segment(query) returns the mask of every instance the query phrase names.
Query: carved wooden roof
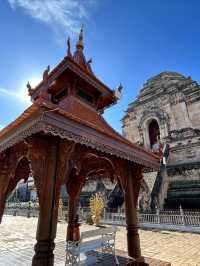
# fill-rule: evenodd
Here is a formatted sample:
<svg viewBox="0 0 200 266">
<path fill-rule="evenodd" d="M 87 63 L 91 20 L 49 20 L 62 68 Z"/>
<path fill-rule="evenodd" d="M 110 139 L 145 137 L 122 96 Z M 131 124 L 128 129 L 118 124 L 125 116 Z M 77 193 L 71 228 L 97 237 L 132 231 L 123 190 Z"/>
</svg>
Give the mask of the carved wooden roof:
<svg viewBox="0 0 200 266">
<path fill-rule="evenodd" d="M 93 72 L 91 66 L 92 59 L 87 61 L 83 52 L 84 47 L 83 42 L 83 28 L 81 30 L 74 54 L 72 56 L 71 50 L 71 46 L 69 38 L 68 41 L 68 49 L 67 54 L 61 62 L 54 68 L 50 72 L 50 66 L 44 71 L 43 76 L 43 80 L 35 88 L 31 88 L 30 84 L 28 82 L 29 94 L 31 97 L 33 102 L 36 100 L 41 90 L 45 90 L 45 86 L 46 88 L 50 88 L 55 81 L 63 74 L 66 75 L 70 75 L 71 72 L 77 77 L 74 79 L 81 79 L 85 81 L 88 85 L 93 87 L 102 95 L 101 100 L 99 103 L 98 109 L 103 111 L 103 110 L 111 105 L 116 103 L 118 99 L 115 94 L 115 90 L 112 90 L 96 77 Z M 50 94 L 50 91 L 47 92 Z"/>
<path fill-rule="evenodd" d="M 84 44 L 83 43 L 83 30 L 81 30 L 74 55 L 72 56 L 70 49 L 70 42 L 68 39 L 68 47 L 67 56 L 50 72 L 50 66 L 43 72 L 43 81 L 33 90 L 28 82 L 28 86 L 33 104 L 13 122 L 0 132 L 0 152 L 24 140 L 32 135 L 38 133 L 59 136 L 102 152 L 152 168 L 159 169 L 159 158 L 151 153 L 130 142 L 112 129 L 103 118 L 100 113 L 104 108 L 117 101 L 114 92 L 96 78 L 91 69 L 89 61 L 87 62 L 83 53 Z M 81 92 L 80 83 L 82 87 L 82 99 L 79 92 Z M 94 98 L 87 98 L 91 93 Z M 122 85 L 118 89 L 122 90 Z"/>
<path fill-rule="evenodd" d="M 88 109 L 84 108 L 84 105 L 80 105 L 74 100 L 73 108 L 67 112 L 59 108 L 54 108 L 50 104 L 44 103 L 32 105 L 13 122 L 4 129 L 0 131 L 0 152 L 10 147 L 36 133 L 42 133 L 56 135 L 73 141 L 111 155 L 124 159 L 152 168 L 159 169 L 159 158 L 151 153 L 130 142 L 113 130 L 101 116 L 91 110 L 90 111 L 91 116 L 88 116 Z M 86 121 L 85 115 L 87 115 L 87 120 Z M 87 114 L 83 112 L 87 110 Z"/>
</svg>

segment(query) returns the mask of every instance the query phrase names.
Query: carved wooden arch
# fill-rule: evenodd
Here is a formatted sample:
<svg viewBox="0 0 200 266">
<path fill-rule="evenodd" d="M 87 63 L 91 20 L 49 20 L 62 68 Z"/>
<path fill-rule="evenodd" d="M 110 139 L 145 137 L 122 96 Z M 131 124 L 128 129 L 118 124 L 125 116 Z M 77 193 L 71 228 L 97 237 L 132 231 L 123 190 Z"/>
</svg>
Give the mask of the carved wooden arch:
<svg viewBox="0 0 200 266">
<path fill-rule="evenodd" d="M 69 206 L 68 213 L 68 219 L 67 240 L 74 240 L 74 232 L 76 224 L 76 218 L 78 204 L 78 200 L 80 195 L 81 190 L 87 179 L 93 178 L 97 176 L 108 176 L 113 180 L 115 176 L 115 171 L 114 164 L 111 158 L 99 152 L 94 151 L 89 149 L 85 149 L 85 147 L 79 147 L 74 150 L 74 154 L 71 156 L 69 178 L 67 179 L 66 186 L 69 197 L 69 201 L 68 202 Z"/>
<path fill-rule="evenodd" d="M 121 159 L 117 159 L 114 161 L 114 165 L 116 174 L 116 178 L 122 192 L 125 193 L 125 192 L 127 188 L 128 183 L 127 180 L 127 171 L 128 165 L 129 165 L 127 161 Z"/>
<path fill-rule="evenodd" d="M 124 194 L 125 195 L 130 188 L 130 178 L 131 180 L 131 186 L 133 186 L 134 196 L 134 202 L 136 207 L 138 197 L 139 195 L 140 188 L 143 181 L 143 168 L 141 165 L 123 160 L 119 159 L 118 158 L 115 162 L 115 166 L 118 183 L 120 187 L 121 190 Z"/>
<path fill-rule="evenodd" d="M 79 193 L 86 181 L 86 180 L 101 176 L 104 177 L 110 177 L 112 182 L 116 176 L 116 174 L 114 164 L 112 160 L 108 157 L 91 151 L 86 152 L 88 151 L 83 150 L 81 153 L 78 149 L 79 153 L 77 153 L 77 149 L 76 148 L 74 153 L 78 155 L 74 159 L 72 155 L 72 157 L 69 164 L 70 164 L 70 170 L 68 173 L 69 175 L 66 182 L 66 186 L 68 193 L 69 193 L 74 197 L 78 196 Z"/>
<path fill-rule="evenodd" d="M 135 204 L 137 204 L 137 202 L 139 195 L 141 185 L 143 181 L 143 168 L 145 168 L 141 165 L 134 163 L 131 165 L 131 169 L 132 175 L 134 178 L 134 183 L 133 181 L 134 186 L 134 190 Z"/>
<path fill-rule="evenodd" d="M 28 157 L 21 157 L 19 161 L 17 166 L 15 170 L 15 178 L 21 180 L 21 179 L 25 181 L 25 183 L 28 179 L 30 172 L 31 172 L 30 167 L 30 163 L 28 159 L 26 158 Z"/>
<path fill-rule="evenodd" d="M 71 173 L 72 170 L 75 169 L 76 176 L 80 176 L 78 177 L 82 179 L 82 183 L 86 181 L 86 179 L 98 176 L 107 176 L 111 177 L 112 181 L 115 177 L 115 169 L 114 160 L 111 156 L 84 146 L 85 145 L 81 145 L 77 144 L 73 146 L 73 149 L 70 149 L 70 156 L 67 156 L 68 162 L 68 168 L 67 166 L 68 171 L 66 171 L 67 175 L 65 179 L 65 183 L 67 184 L 70 179 Z"/>
<path fill-rule="evenodd" d="M 27 146 L 25 142 L 22 142 L 18 144 L 2 153 L 1 154 L 0 164 L 1 168 L 1 176 L 0 174 L 1 181 L 1 189 L 0 189 L 7 198 L 8 193 L 10 193 L 16 186 L 20 179 L 25 179 L 25 174 L 27 174 L 28 172 L 27 179 L 30 171 L 29 164 L 27 157 Z"/>
<path fill-rule="evenodd" d="M 6 199 L 8 195 L 16 186 L 19 180 L 28 178 L 29 173 L 30 171 L 28 159 L 26 158 L 27 152 L 27 144 L 24 142 L 22 142 L 8 149 L 1 153 L 0 154 L 0 170 L 1 168 L 0 175 L 0 224 L 2 218 L 5 206 Z"/>
<path fill-rule="evenodd" d="M 15 188 L 20 180 L 24 180 L 24 183 L 27 182 L 30 172 L 31 172 L 29 162 L 27 158 L 26 157 L 22 157 L 18 160 L 17 165 L 15 169 L 15 173 L 14 176 L 11 177 L 9 182 L 6 194 L 8 196 Z"/>
<path fill-rule="evenodd" d="M 24 141 L 16 145 L 11 148 L 10 149 L 10 154 L 9 165 L 11 170 L 9 178 L 14 178 L 16 170 L 20 161 L 24 158 L 26 157 L 28 160 L 27 156 L 28 152 L 28 147 L 26 142 Z"/>
<path fill-rule="evenodd" d="M 82 159 L 80 172 L 87 180 L 87 178 L 91 178 L 97 176 L 106 176 L 110 177 L 112 182 L 115 176 L 115 169 L 114 164 L 111 159 L 105 156 L 94 154 L 96 153 L 87 153 Z"/>
<path fill-rule="evenodd" d="M 10 149 L 7 149 L 7 150 L 1 153 L 0 154 L 0 170 L 1 168 L 0 175 L 0 222 L 1 224 L 3 214 L 4 212 L 5 205 L 6 199 L 7 188 L 8 188 L 10 172 L 11 168 L 9 167 L 10 157 Z"/>
<path fill-rule="evenodd" d="M 5 195 L 9 181 L 9 179 L 11 175 L 10 158 L 10 153 L 11 155 L 10 149 L 7 149 L 7 150 L 1 153 L 0 154 L 0 170 L 1 168 L 0 177 L 0 194 L 3 195 L 1 194 Z"/>
</svg>

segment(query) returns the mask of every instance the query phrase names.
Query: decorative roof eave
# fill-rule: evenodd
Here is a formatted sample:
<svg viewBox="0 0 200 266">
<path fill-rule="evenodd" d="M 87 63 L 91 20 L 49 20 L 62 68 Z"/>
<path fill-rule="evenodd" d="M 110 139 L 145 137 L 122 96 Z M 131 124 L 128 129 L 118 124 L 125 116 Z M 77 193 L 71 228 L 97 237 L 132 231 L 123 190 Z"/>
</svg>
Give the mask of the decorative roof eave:
<svg viewBox="0 0 200 266">
<path fill-rule="evenodd" d="M 137 163 L 146 167 L 157 169 L 159 168 L 159 158 L 144 151 L 135 149 L 130 147 L 124 143 L 120 142 L 102 134 L 91 128 L 66 118 L 61 115 L 46 111 L 40 112 L 39 108 L 36 116 L 34 112 L 34 118 L 30 117 L 24 121 L 19 117 L 18 124 L 19 122 L 18 128 L 11 124 L 8 128 L 11 127 L 9 132 L 6 134 L 1 131 L 0 138 L 0 152 L 24 140 L 32 135 L 36 133 L 42 132 L 58 136 L 62 138 L 66 138 L 75 142 L 100 151 L 117 157 L 123 159 L 131 161 Z M 29 109 L 31 113 L 31 106 Z M 3 129 L 6 131 L 7 129 Z"/>
</svg>

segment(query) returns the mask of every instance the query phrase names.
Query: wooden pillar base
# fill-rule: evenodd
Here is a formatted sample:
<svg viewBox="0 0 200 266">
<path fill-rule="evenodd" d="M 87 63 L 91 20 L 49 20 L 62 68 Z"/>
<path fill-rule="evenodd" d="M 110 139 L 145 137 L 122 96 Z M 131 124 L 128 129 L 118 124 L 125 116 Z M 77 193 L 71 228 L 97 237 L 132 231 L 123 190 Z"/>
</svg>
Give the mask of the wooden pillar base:
<svg viewBox="0 0 200 266">
<path fill-rule="evenodd" d="M 74 229 L 74 223 L 69 223 L 68 221 L 67 232 L 67 241 L 73 241 Z"/>
<path fill-rule="evenodd" d="M 2 220 L 5 207 L 5 203 L 6 199 L 5 196 L 0 196 L 0 225 L 2 221 Z"/>
<path fill-rule="evenodd" d="M 2 221 L 4 211 L 0 210 L 0 223 L 1 225 Z"/>
<path fill-rule="evenodd" d="M 54 264 L 54 256 L 53 251 L 55 247 L 55 245 L 54 241 L 48 242 L 50 241 L 38 241 L 35 246 L 35 254 L 32 260 L 32 266 L 53 266 Z"/>
<path fill-rule="evenodd" d="M 128 252 L 129 256 L 133 257 L 135 259 L 139 262 L 139 261 L 143 262 L 141 255 L 140 242 L 138 230 L 138 226 L 136 225 L 127 225 L 127 236 Z"/>
<path fill-rule="evenodd" d="M 2 222 L 3 214 L 0 213 L 0 225 Z"/>
<path fill-rule="evenodd" d="M 142 256 L 143 260 L 144 261 L 139 261 L 137 260 L 133 262 L 130 262 L 126 265 L 133 266 L 149 266 L 150 264 L 145 262 L 143 257 Z"/>
</svg>

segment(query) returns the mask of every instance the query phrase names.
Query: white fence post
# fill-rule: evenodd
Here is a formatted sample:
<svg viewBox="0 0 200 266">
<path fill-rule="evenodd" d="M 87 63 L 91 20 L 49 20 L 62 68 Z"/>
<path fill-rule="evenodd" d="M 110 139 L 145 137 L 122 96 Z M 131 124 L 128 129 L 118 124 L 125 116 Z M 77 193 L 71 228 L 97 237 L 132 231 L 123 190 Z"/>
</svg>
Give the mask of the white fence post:
<svg viewBox="0 0 200 266">
<path fill-rule="evenodd" d="M 180 204 L 180 212 L 182 224 L 185 226 L 185 222 L 183 209 L 182 208 Z"/>
<path fill-rule="evenodd" d="M 156 209 L 156 212 L 138 213 L 138 220 L 141 227 L 150 228 L 154 228 L 174 230 L 185 230 L 189 232 L 200 232 L 200 210 L 183 210 L 181 205 L 178 210 L 164 210 Z M 34 204 L 30 204 L 27 202 L 23 202 L 17 203 L 15 202 L 7 203 L 5 211 L 5 214 L 12 215 L 17 215 L 22 216 L 26 215 L 31 214 L 31 216 L 38 216 L 38 205 Z M 104 208 L 102 215 L 102 222 L 110 224 L 126 225 L 125 214 L 121 208 L 119 208 L 115 211 Z M 89 210 L 85 208 L 79 208 L 79 214 L 82 215 L 83 220 L 85 220 Z M 67 207 L 65 207 L 62 212 L 62 216 L 59 218 L 65 218 L 64 214 L 67 212 Z"/>
<path fill-rule="evenodd" d="M 158 207 L 156 210 L 157 220 L 158 224 L 160 224 L 160 211 Z"/>
<path fill-rule="evenodd" d="M 104 206 L 103 213 L 103 218 L 105 222 L 106 219 L 106 208 Z"/>
</svg>

